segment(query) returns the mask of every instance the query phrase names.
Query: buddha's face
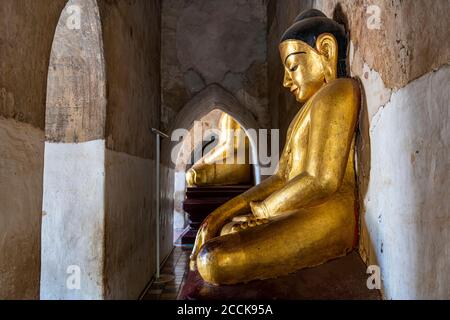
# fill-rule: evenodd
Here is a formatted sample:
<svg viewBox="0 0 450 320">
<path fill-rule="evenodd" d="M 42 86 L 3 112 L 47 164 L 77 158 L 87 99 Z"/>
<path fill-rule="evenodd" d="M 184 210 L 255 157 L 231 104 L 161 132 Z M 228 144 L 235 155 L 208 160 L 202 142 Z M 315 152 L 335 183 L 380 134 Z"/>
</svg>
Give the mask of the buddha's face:
<svg viewBox="0 0 450 320">
<path fill-rule="evenodd" d="M 280 45 L 280 53 L 285 72 L 283 86 L 289 89 L 299 102 L 305 102 L 319 90 L 323 85 L 336 77 L 337 57 L 332 57 L 337 51 L 336 41 L 332 39 L 327 35 L 327 42 L 326 47 L 321 46 L 325 43 L 317 43 L 318 51 L 302 41 L 298 40 L 289 40 L 283 41 Z M 324 37 L 321 36 L 316 42 L 323 41 Z M 329 48 L 330 45 L 335 45 L 335 48 Z"/>
</svg>

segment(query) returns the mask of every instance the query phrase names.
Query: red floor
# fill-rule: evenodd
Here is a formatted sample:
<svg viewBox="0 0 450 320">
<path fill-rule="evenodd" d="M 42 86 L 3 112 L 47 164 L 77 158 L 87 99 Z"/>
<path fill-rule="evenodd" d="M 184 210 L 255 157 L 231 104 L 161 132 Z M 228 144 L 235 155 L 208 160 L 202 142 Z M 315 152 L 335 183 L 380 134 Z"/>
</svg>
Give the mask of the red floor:
<svg viewBox="0 0 450 320">
<path fill-rule="evenodd" d="M 259 281 L 253 281 L 249 283 L 230 286 L 213 286 L 205 283 L 197 273 L 189 271 L 189 262 L 190 248 L 176 247 L 166 262 L 161 272 L 165 274 L 170 274 L 174 276 L 174 280 L 164 284 L 153 284 L 145 295 L 143 300 L 173 300 L 177 299 L 202 300 L 265 299 L 287 299 L 291 300 L 314 299 L 357 299 L 372 300 L 381 298 L 379 290 L 369 290 L 366 285 L 367 278 L 366 267 L 356 252 L 342 258 L 331 261 L 321 266 L 301 270 L 292 274 L 274 279 Z"/>
</svg>

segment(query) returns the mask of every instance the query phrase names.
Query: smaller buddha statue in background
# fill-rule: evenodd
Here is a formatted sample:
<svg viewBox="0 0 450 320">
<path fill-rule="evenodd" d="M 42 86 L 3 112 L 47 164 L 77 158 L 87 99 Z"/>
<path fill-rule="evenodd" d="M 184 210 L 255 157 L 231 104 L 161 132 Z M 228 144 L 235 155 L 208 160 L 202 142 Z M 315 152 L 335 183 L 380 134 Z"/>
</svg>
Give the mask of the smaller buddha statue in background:
<svg viewBox="0 0 450 320">
<path fill-rule="evenodd" d="M 252 169 L 249 159 L 249 143 L 240 124 L 229 115 L 225 113 L 220 117 L 219 124 L 220 133 L 217 145 L 192 166 L 186 173 L 186 180 L 188 187 L 201 186 L 219 186 L 242 185 L 251 185 L 253 180 Z M 239 148 L 245 152 L 239 154 Z"/>
</svg>

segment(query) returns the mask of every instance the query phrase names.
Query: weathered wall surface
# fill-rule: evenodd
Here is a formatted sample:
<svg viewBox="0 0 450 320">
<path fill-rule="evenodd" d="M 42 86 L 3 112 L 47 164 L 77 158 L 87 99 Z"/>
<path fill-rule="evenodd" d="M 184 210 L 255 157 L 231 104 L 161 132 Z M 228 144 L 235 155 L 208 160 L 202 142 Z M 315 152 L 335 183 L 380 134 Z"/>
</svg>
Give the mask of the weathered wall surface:
<svg viewBox="0 0 450 320">
<path fill-rule="evenodd" d="M 61 15 L 55 34 L 50 59 L 47 82 L 47 101 L 45 127 L 47 141 L 58 142 L 84 142 L 103 138 L 105 129 L 106 103 L 106 78 L 100 17 L 95 0 L 71 0 L 67 4 Z"/>
<path fill-rule="evenodd" d="M 44 157 L 44 132 L 38 128 L 10 119 L 0 118 L 0 236 L 0 299 L 36 299 L 39 295 L 40 247 L 41 212 L 42 198 L 42 173 Z"/>
<path fill-rule="evenodd" d="M 266 31 L 266 9 L 264 0 L 251 1 L 247 0 L 236 0 L 228 1 L 214 0 L 210 1 L 196 0 L 192 1 L 172 0 L 163 0 L 162 6 L 162 120 L 164 129 L 169 129 L 178 112 L 197 94 L 212 84 L 218 85 L 233 95 L 245 109 L 251 111 L 261 127 L 267 127 L 270 122 L 268 110 L 267 97 Z"/>
<path fill-rule="evenodd" d="M 25 0 L 3 0 L 0 6 L 0 75 L 0 232 L 0 298 L 35 299 L 39 297 L 40 232 L 42 205 L 42 185 L 44 150 L 44 127 L 47 71 L 54 32 L 60 13 L 64 6 L 65 0 L 48 1 L 44 0 L 29 1 Z"/>
<path fill-rule="evenodd" d="M 276 17 L 269 26 L 269 53 L 278 45 L 278 40 L 284 30 L 277 30 L 275 23 L 283 18 L 293 19 L 299 12 L 292 12 L 293 8 L 316 7 L 347 26 L 350 33 L 351 42 L 349 58 L 351 75 L 361 80 L 365 95 L 360 119 L 358 137 L 358 170 L 361 222 L 360 253 L 368 264 L 376 264 L 381 267 L 384 293 L 386 298 L 400 299 L 431 298 L 450 298 L 450 289 L 447 271 L 450 266 L 446 254 L 449 250 L 450 237 L 448 226 L 450 215 L 448 190 L 450 186 L 448 149 L 450 142 L 448 98 L 450 49 L 448 41 L 450 26 L 446 14 L 450 9 L 448 1 L 328 1 L 292 1 L 269 3 L 269 13 Z M 277 111 L 277 107 L 290 109 L 294 105 L 277 96 L 270 95 L 271 109 Z M 370 5 L 378 5 L 380 18 L 378 26 L 371 10 Z M 274 71 L 279 76 L 268 76 L 272 80 L 281 81 L 282 70 Z M 280 128 L 286 127 L 291 118 L 285 120 L 279 117 Z M 281 83 L 270 82 L 270 87 L 281 87 Z M 269 65 L 276 58 L 275 54 L 269 61 Z"/>
<path fill-rule="evenodd" d="M 105 294 L 107 299 L 130 299 L 138 297 L 155 272 L 155 234 L 154 183 L 152 172 L 154 171 L 154 161 L 131 156 L 123 153 L 107 150 L 106 155 L 106 233 L 106 251 L 105 262 L 106 290 Z"/>
<path fill-rule="evenodd" d="M 125 153 L 147 159 L 154 159 L 155 138 L 149 129 L 153 127 L 159 128 L 161 91 L 160 87 L 160 60 L 161 48 L 160 39 L 161 35 L 160 22 L 160 0 L 110 1 L 99 1 L 100 13 L 102 21 L 105 56 L 108 81 L 107 86 L 107 92 L 108 108 L 106 120 L 106 131 L 107 147 L 112 150 Z"/>
<path fill-rule="evenodd" d="M 160 243 L 160 261 L 162 261 L 173 248 L 173 228 L 174 218 L 173 214 L 174 210 L 174 198 L 173 187 L 175 183 L 174 181 L 175 175 L 175 171 L 172 167 L 162 163 L 161 170 L 161 183 L 160 187 L 161 193 L 161 200 L 160 204 L 161 208 L 160 223 L 161 236 Z"/>
<path fill-rule="evenodd" d="M 386 87 L 398 89 L 404 86 L 413 80 L 435 69 L 448 62 L 450 58 L 450 46 L 444 44 L 448 38 L 449 30 L 449 22 L 446 18 L 450 3 L 446 0 L 428 1 L 424 0 L 410 1 L 403 1 L 399 0 L 393 1 L 382 0 L 372 1 L 367 0 L 349 1 L 338 1 L 316 0 L 316 7 L 320 8 L 330 16 L 334 16 L 346 23 L 355 49 L 369 66 L 380 74 Z M 377 25 L 373 19 L 378 15 L 369 6 L 376 5 L 380 20 L 379 29 L 373 28 Z M 355 61 L 352 67 L 355 73 L 361 70 L 361 63 Z"/>
<path fill-rule="evenodd" d="M 34 1 L 6 0 L 0 4 L 0 28 L 7 31 L 0 34 L 0 177 L 0 226 L 2 234 L 0 245 L 0 298 L 39 298 L 39 286 L 42 290 L 42 298 L 106 298 L 111 297 L 136 298 L 146 285 L 154 271 L 151 261 L 154 254 L 153 243 L 152 210 L 155 198 L 150 182 L 154 175 L 151 163 L 154 156 L 154 138 L 148 129 L 160 126 L 160 1 L 102 1 L 90 0 L 38 0 Z M 68 263 L 80 266 L 82 274 L 81 291 L 68 291 L 66 287 Z M 162 257 L 171 250 L 171 216 L 162 219 Z M 40 267 L 42 199 L 44 185 L 45 210 L 42 256 L 42 281 L 39 282 Z M 121 192 L 130 194 L 129 185 L 143 187 L 123 203 L 113 201 L 112 196 Z M 70 16 L 76 18 L 76 10 L 65 11 L 72 5 L 80 6 L 81 28 L 68 28 Z M 46 162 L 46 181 L 43 183 L 44 159 L 44 127 L 47 141 Z M 49 68 L 52 44 L 58 19 L 60 23 Z M 115 217 L 126 217 L 120 227 L 111 223 Z M 118 293 L 124 281 L 131 284 L 129 290 Z M 93 193 L 84 184 L 96 186 Z M 98 171 L 100 176 L 96 185 L 89 178 L 98 178 Z M 110 252 L 112 257 L 107 262 L 104 258 Z M 124 157 L 110 156 L 115 151 Z M 170 206 L 165 195 L 163 203 Z M 50 84 L 47 92 L 47 75 Z M 111 172 L 110 167 L 120 171 Z M 90 145 L 101 146 L 89 149 Z M 90 168 L 83 169 L 81 163 Z"/>
<path fill-rule="evenodd" d="M 46 84 L 49 60 L 54 33 L 61 11 L 64 7 L 66 0 L 49 1 L 45 0 L 30 1 L 24 0 L 2 0 L 0 7 L 0 29 L 8 32 L 0 32 L 0 115 L 6 118 L 14 118 L 19 121 L 27 123 L 43 130 L 44 126 L 46 98 Z"/>
<path fill-rule="evenodd" d="M 152 127 L 159 128 L 160 118 L 160 56 L 161 52 L 160 37 L 160 0 L 139 0 L 137 1 L 99 1 L 100 15 L 102 20 L 107 79 L 107 98 L 108 102 L 106 121 L 106 205 L 105 228 L 106 233 L 105 252 L 105 278 L 106 284 L 105 299 L 137 299 L 155 272 L 155 199 L 155 137 L 151 132 Z M 161 215 L 161 262 L 172 248 L 172 232 L 173 210 L 163 207 L 166 197 L 162 194 Z M 162 178 L 167 177 L 164 165 L 160 173 Z"/>
</svg>

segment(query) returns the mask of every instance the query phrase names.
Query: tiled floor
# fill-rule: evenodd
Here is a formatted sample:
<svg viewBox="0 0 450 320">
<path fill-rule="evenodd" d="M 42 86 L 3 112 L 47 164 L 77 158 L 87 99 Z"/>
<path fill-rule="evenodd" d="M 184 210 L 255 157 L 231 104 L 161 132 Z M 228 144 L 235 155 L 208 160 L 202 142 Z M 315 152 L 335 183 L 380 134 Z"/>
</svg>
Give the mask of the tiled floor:
<svg viewBox="0 0 450 320">
<path fill-rule="evenodd" d="M 176 300 L 186 277 L 189 267 L 189 257 L 192 248 L 180 247 L 176 246 L 172 252 L 161 271 L 161 274 L 167 274 L 175 277 L 172 281 L 164 283 L 153 283 L 143 298 L 143 300 Z"/>
</svg>

